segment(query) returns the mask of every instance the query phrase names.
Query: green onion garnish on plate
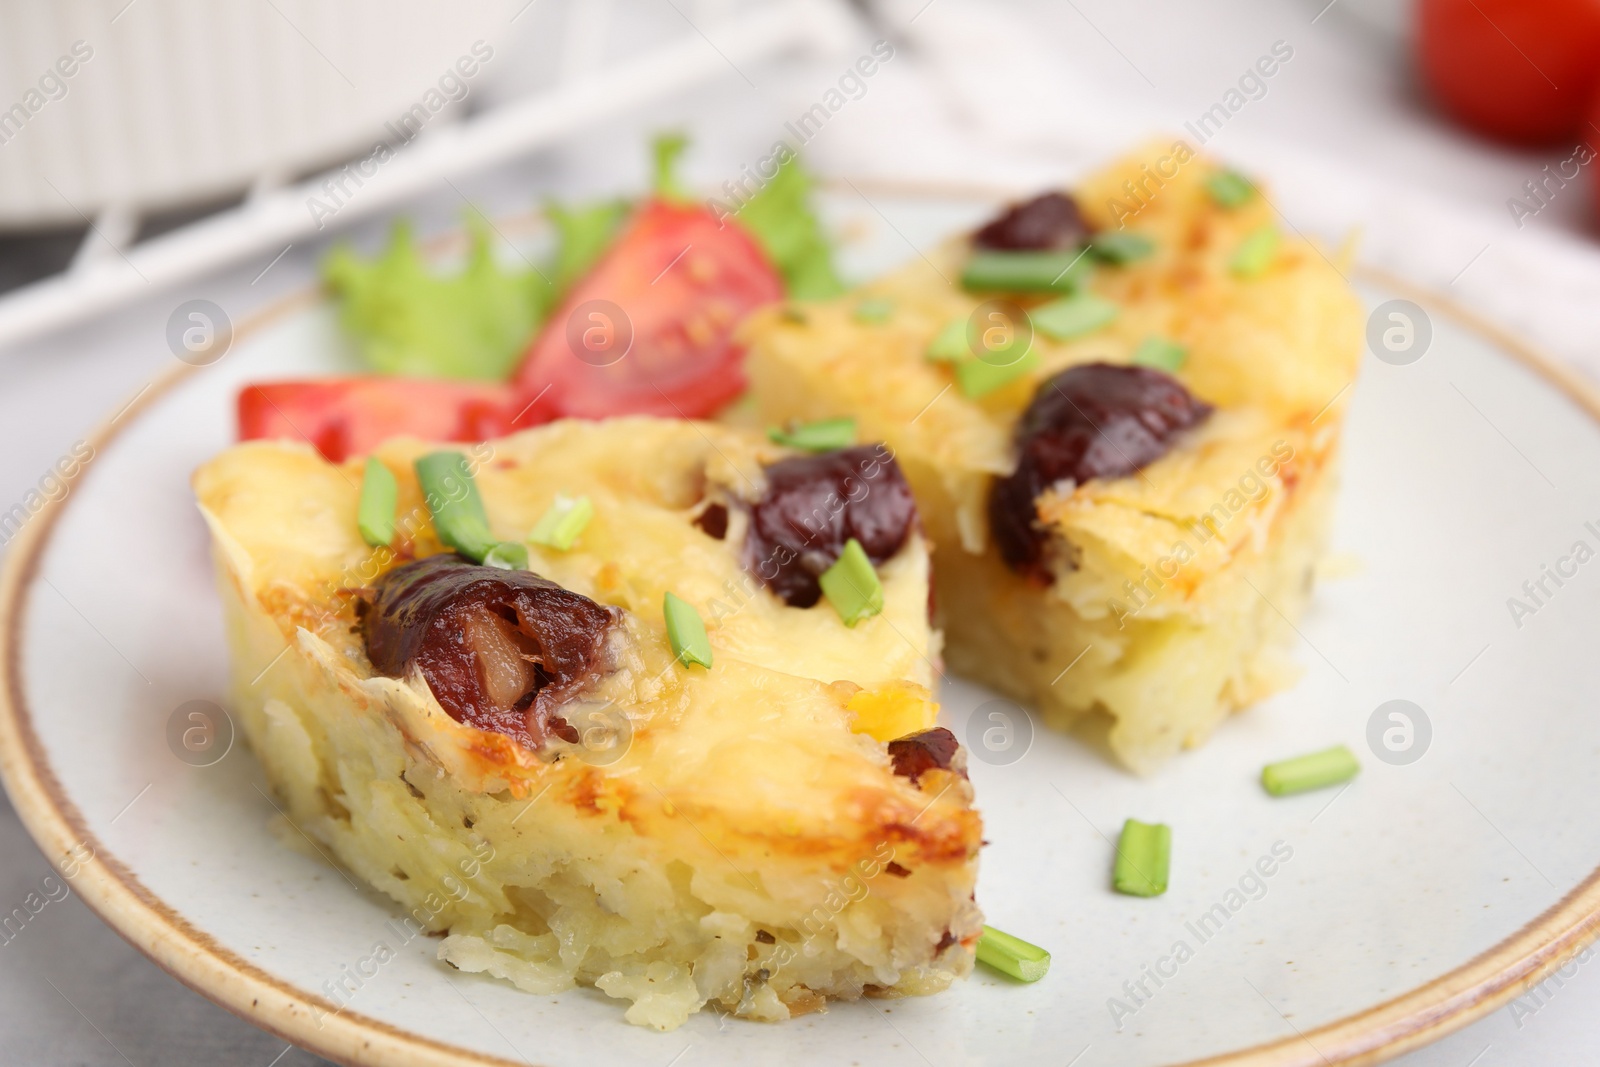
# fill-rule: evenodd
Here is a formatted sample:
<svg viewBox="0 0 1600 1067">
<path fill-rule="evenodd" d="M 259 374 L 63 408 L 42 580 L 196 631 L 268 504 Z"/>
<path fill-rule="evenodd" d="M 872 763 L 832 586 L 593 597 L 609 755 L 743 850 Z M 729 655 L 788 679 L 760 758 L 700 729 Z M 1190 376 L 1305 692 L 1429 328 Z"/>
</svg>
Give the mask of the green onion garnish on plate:
<svg viewBox="0 0 1600 1067">
<path fill-rule="evenodd" d="M 1155 243 L 1151 238 L 1139 233 L 1120 231 L 1112 231 L 1094 235 L 1089 246 L 1091 254 L 1101 261 L 1115 265 L 1126 265 L 1146 258 L 1155 252 Z"/>
<path fill-rule="evenodd" d="M 431 514 L 436 532 L 443 543 L 480 564 L 497 543 L 490 532 L 484 505 L 463 454 L 455 451 L 438 451 L 416 459 L 415 468 L 421 490 Z"/>
<path fill-rule="evenodd" d="M 364 541 L 371 547 L 388 546 L 394 537 L 398 491 L 397 481 L 387 466 L 375 457 L 367 457 L 359 497 L 357 524 Z"/>
<path fill-rule="evenodd" d="M 1168 888 L 1171 836 L 1170 828 L 1164 824 L 1147 824 L 1131 818 L 1126 820 L 1118 842 L 1113 874 L 1113 887 L 1118 893 L 1144 897 L 1160 896 Z"/>
<path fill-rule="evenodd" d="M 957 383 L 963 395 L 971 399 L 981 398 L 1027 375 L 1039 367 L 1043 361 L 1037 353 L 1029 351 L 1014 362 L 1002 365 L 994 364 L 978 358 L 969 359 L 956 365 L 955 372 Z"/>
<path fill-rule="evenodd" d="M 884 607 L 884 592 L 875 568 L 858 540 L 851 538 L 847 542 L 839 558 L 818 579 L 823 593 L 836 610 L 847 627 L 853 627 L 863 619 L 879 614 Z"/>
<path fill-rule="evenodd" d="M 778 427 L 768 428 L 767 435 L 774 443 L 809 452 L 826 452 L 847 448 L 856 441 L 856 423 L 854 417 L 840 417 L 795 426 L 788 430 Z"/>
<path fill-rule="evenodd" d="M 1230 209 L 1237 208 L 1248 202 L 1255 194 L 1255 189 L 1252 183 L 1242 175 L 1233 171 L 1222 171 L 1208 175 L 1204 181 L 1205 188 L 1215 203 L 1222 207 Z"/>
<path fill-rule="evenodd" d="M 501 542 L 494 545 L 485 555 L 482 561 L 482 565 L 507 570 L 527 570 L 529 565 L 529 555 L 525 545 L 514 542 Z"/>
<path fill-rule="evenodd" d="M 1151 336 L 1142 341 L 1134 353 L 1132 359 L 1133 364 L 1175 373 L 1186 362 L 1188 351 L 1184 346 L 1158 336 Z"/>
<path fill-rule="evenodd" d="M 1238 246 L 1229 262 L 1229 269 L 1237 278 L 1255 278 L 1265 273 L 1275 259 L 1280 241 L 1279 231 L 1275 225 L 1267 224 L 1251 232 Z"/>
<path fill-rule="evenodd" d="M 1050 953 L 1046 950 L 988 925 L 984 925 L 976 950 L 977 961 L 1023 982 L 1035 982 L 1046 976 L 1050 963 Z"/>
<path fill-rule="evenodd" d="M 1069 340 L 1093 333 L 1117 319 L 1118 307 L 1114 302 L 1090 293 L 1080 293 L 1047 303 L 1031 310 L 1029 316 L 1035 330 L 1057 340 Z"/>
<path fill-rule="evenodd" d="M 675 657 L 686 666 L 696 664 L 709 669 L 712 665 L 712 652 L 703 621 L 694 607 L 668 590 L 664 596 L 663 611 L 668 638 Z"/>
<path fill-rule="evenodd" d="M 892 316 L 894 309 L 894 302 L 887 298 L 867 298 L 856 305 L 853 314 L 854 319 L 858 322 L 870 324 L 880 324 L 887 321 Z"/>
<path fill-rule="evenodd" d="M 528 540 L 532 543 L 562 551 L 570 550 L 594 515 L 594 508 L 589 497 L 583 495 L 573 499 L 558 493 L 550 506 L 539 519 L 528 536 Z"/>
<path fill-rule="evenodd" d="M 934 337 L 925 352 L 925 359 L 934 362 L 958 362 L 972 357 L 972 353 L 967 340 L 967 331 L 968 323 L 966 318 L 959 318 L 946 323 Z"/>
<path fill-rule="evenodd" d="M 1080 288 L 1092 273 L 1095 262 L 1085 249 L 1074 248 L 1060 251 L 975 251 L 969 257 L 964 268 L 961 281 L 963 288 L 972 291 L 1026 292 L 1068 292 Z"/>
<path fill-rule="evenodd" d="M 1360 770 L 1359 761 L 1345 745 L 1338 745 L 1331 748 L 1267 765 L 1262 770 L 1262 785 L 1272 796 L 1284 796 L 1342 783 L 1353 779 Z"/>
</svg>

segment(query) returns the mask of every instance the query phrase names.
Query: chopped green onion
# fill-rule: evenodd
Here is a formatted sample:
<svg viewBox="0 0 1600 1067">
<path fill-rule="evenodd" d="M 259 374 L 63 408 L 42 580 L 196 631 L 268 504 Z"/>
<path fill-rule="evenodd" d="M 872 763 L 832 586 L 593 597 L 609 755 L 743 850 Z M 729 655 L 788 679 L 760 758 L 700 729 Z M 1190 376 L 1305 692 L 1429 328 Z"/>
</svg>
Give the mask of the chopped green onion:
<svg viewBox="0 0 1600 1067">
<path fill-rule="evenodd" d="M 1154 252 L 1155 242 L 1145 235 L 1131 232 L 1109 232 L 1095 235 L 1091 240 L 1090 253 L 1101 261 L 1116 265 L 1125 265 L 1148 257 Z"/>
<path fill-rule="evenodd" d="M 1003 365 L 992 364 L 982 359 L 971 359 L 955 365 L 955 373 L 958 386 L 963 394 L 970 399 L 979 399 L 1031 373 L 1041 365 L 1042 361 L 1037 353 L 1030 351 L 1014 362 Z"/>
<path fill-rule="evenodd" d="M 1262 769 L 1262 785 L 1272 796 L 1284 796 L 1346 782 L 1354 778 L 1360 770 L 1359 761 L 1345 745 L 1339 745 L 1328 749 L 1267 765 Z"/>
<path fill-rule="evenodd" d="M 984 924 L 976 951 L 977 961 L 1023 982 L 1035 982 L 1043 978 L 1048 971 L 1051 957 L 1048 951 L 990 926 Z"/>
<path fill-rule="evenodd" d="M 856 423 L 853 417 L 842 417 L 798 425 L 788 430 L 772 426 L 767 432 L 769 439 L 775 443 L 789 447 L 811 452 L 824 452 L 842 449 L 854 443 L 856 436 Z"/>
<path fill-rule="evenodd" d="M 517 542 L 502 542 L 497 544 L 486 553 L 482 561 L 483 565 L 508 570 L 527 570 L 529 565 L 529 555 L 525 545 Z"/>
<path fill-rule="evenodd" d="M 398 489 L 396 478 L 386 465 L 375 457 L 369 457 L 365 465 L 358 506 L 357 526 L 365 542 L 373 547 L 388 546 L 394 537 Z"/>
<path fill-rule="evenodd" d="M 476 562 L 481 562 L 497 543 L 490 532 L 485 509 L 463 454 L 455 451 L 441 451 L 424 455 L 415 461 L 415 471 L 440 541 Z"/>
<path fill-rule="evenodd" d="M 696 664 L 709 669 L 712 665 L 712 652 L 702 619 L 694 607 L 669 591 L 664 596 L 663 610 L 668 638 L 675 657 L 685 665 Z"/>
<path fill-rule="evenodd" d="M 851 538 L 847 542 L 839 558 L 818 579 L 823 593 L 834 607 L 847 627 L 853 627 L 863 619 L 879 614 L 884 607 L 884 592 L 875 568 L 858 540 Z"/>
<path fill-rule="evenodd" d="M 1059 292 L 1074 291 L 1083 285 L 1093 270 L 1094 262 L 1085 249 L 1070 249 L 1061 251 L 1027 252 L 977 251 L 967 259 L 960 284 L 968 290 L 1018 292 Z"/>
<path fill-rule="evenodd" d="M 1255 194 L 1255 189 L 1252 183 L 1241 174 L 1231 171 L 1222 171 L 1208 175 L 1204 180 L 1205 188 L 1215 203 L 1222 207 L 1230 209 L 1240 207 L 1251 199 Z"/>
<path fill-rule="evenodd" d="M 1276 226 L 1268 224 L 1251 232 L 1239 245 L 1229 262 L 1229 269 L 1236 276 L 1242 278 L 1255 278 L 1264 273 L 1271 265 L 1278 251 L 1280 236 Z"/>
<path fill-rule="evenodd" d="M 885 322 L 890 318 L 894 310 L 894 302 L 887 298 L 870 298 L 861 301 L 854 309 L 853 316 L 857 322 L 877 324 Z"/>
<path fill-rule="evenodd" d="M 925 354 L 926 360 L 937 362 L 957 362 L 971 357 L 972 353 L 967 341 L 968 319 L 962 318 L 949 321 L 930 342 Z"/>
<path fill-rule="evenodd" d="M 1150 897 L 1163 894 L 1168 886 L 1171 834 L 1170 828 L 1164 824 L 1146 824 L 1130 818 L 1125 822 L 1118 844 L 1113 876 L 1113 888 L 1121 894 Z"/>
<path fill-rule="evenodd" d="M 588 496 L 572 498 L 557 493 L 553 502 L 540 518 L 528 536 L 529 542 L 562 551 L 569 550 L 594 516 L 594 508 Z"/>
<path fill-rule="evenodd" d="M 1134 352 L 1132 362 L 1137 365 L 1173 372 L 1179 370 L 1187 360 L 1188 352 L 1184 346 L 1158 336 L 1152 336 L 1145 339 Z"/>
<path fill-rule="evenodd" d="M 1119 309 L 1114 302 L 1090 293 L 1082 293 L 1053 301 L 1038 307 L 1028 313 L 1034 329 L 1058 340 L 1069 340 L 1095 332 L 1115 320 Z"/>
</svg>

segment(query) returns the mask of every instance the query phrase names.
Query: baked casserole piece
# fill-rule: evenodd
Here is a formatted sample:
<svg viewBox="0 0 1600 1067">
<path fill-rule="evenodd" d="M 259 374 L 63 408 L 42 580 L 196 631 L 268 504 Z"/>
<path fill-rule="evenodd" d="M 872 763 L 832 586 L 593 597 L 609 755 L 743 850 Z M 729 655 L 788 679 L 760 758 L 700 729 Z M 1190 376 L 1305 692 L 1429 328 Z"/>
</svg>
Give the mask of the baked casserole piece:
<svg viewBox="0 0 1600 1067">
<path fill-rule="evenodd" d="M 932 993 L 970 970 L 981 921 L 973 896 L 981 827 L 954 737 L 934 727 L 933 674 L 939 651 L 928 617 L 928 557 L 909 492 L 892 460 L 871 446 L 806 456 L 718 425 L 645 418 L 565 422 L 451 451 L 399 438 L 372 456 L 383 471 L 327 462 L 304 444 L 254 441 L 228 449 L 196 473 L 194 487 L 211 532 L 232 657 L 232 705 L 288 816 L 348 869 L 398 902 L 415 928 L 442 934 L 441 959 L 548 995 L 582 983 L 628 1002 L 628 1021 L 669 1030 L 703 1007 L 771 1021 L 819 1008 L 827 998 Z M 417 472 L 440 461 L 457 462 L 496 543 L 525 546 L 513 562 L 471 559 L 443 544 L 433 491 Z M 847 623 L 827 577 L 833 563 L 858 550 L 876 599 Z M 375 548 L 361 530 L 369 481 L 390 476 L 395 490 L 393 537 Z M 581 495 L 588 518 L 576 537 L 538 532 Z M 826 500 L 814 530 L 783 524 Z"/>
<path fill-rule="evenodd" d="M 1034 705 L 1054 725 L 1107 725 L 1109 746 L 1128 767 L 1148 772 L 1183 747 L 1202 743 L 1225 716 L 1276 691 L 1295 676 L 1289 655 L 1329 524 L 1343 420 L 1361 349 L 1362 312 L 1338 262 L 1279 224 L 1267 198 L 1246 179 L 1193 154 L 1182 142 L 1149 147 L 1065 190 L 1011 206 L 985 226 L 912 258 L 904 268 L 833 301 L 769 308 L 747 322 L 748 368 L 762 419 L 779 424 L 853 416 L 866 438 L 887 442 L 913 487 L 934 552 L 935 586 L 951 669 Z"/>
</svg>

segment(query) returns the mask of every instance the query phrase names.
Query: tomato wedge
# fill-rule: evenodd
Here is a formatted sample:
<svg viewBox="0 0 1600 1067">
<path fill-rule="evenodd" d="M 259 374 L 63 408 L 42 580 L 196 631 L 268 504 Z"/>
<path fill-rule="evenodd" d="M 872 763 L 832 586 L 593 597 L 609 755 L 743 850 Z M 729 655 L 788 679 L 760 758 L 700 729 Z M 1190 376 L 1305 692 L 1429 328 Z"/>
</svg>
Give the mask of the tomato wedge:
<svg viewBox="0 0 1600 1067">
<path fill-rule="evenodd" d="M 342 462 L 347 456 L 365 454 L 390 437 L 410 436 L 433 441 L 479 441 L 545 422 L 554 414 L 546 404 L 522 400 L 504 385 L 374 376 L 254 384 L 243 388 L 238 399 L 239 439 L 284 438 L 309 441 L 328 461 Z"/>
<path fill-rule="evenodd" d="M 548 387 L 550 401 L 561 415 L 590 418 L 635 414 L 696 418 L 708 416 L 744 392 L 743 349 L 732 339 L 735 328 L 751 310 L 783 298 L 783 281 L 754 239 L 736 224 L 725 224 L 701 207 L 657 199 L 648 202 L 590 273 L 581 280 L 535 338 L 513 382 L 520 395 L 533 396 Z"/>
<path fill-rule="evenodd" d="M 708 416 L 744 392 L 743 349 L 733 341 L 734 329 L 751 310 L 783 298 L 783 281 L 754 240 L 740 226 L 724 224 L 703 208 L 653 199 L 638 212 L 627 229 L 543 326 L 510 385 L 374 376 L 254 384 L 242 389 L 238 399 L 239 439 L 284 438 L 308 441 L 332 462 L 368 452 L 390 437 L 408 436 L 437 441 L 477 441 L 537 425 L 559 416 L 594 418 L 631 414 L 696 418 Z"/>
</svg>

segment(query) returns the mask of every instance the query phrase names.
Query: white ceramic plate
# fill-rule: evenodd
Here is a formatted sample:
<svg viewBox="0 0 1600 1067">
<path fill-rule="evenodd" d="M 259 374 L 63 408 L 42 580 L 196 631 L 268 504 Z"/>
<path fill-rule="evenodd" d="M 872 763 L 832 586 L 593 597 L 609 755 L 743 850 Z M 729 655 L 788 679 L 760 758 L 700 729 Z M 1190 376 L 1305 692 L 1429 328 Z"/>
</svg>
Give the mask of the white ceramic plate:
<svg viewBox="0 0 1600 1067">
<path fill-rule="evenodd" d="M 36 517 L 10 555 L 0 612 L 5 627 L 0 752 L 13 801 L 37 839 L 105 920 L 189 984 L 264 1027 L 336 1059 L 365 1063 L 614 1063 L 660 1067 L 691 1048 L 695 1063 L 1160 1064 L 1214 1057 L 1235 1065 L 1375 1061 L 1436 1037 L 1497 1005 L 1590 939 L 1599 909 L 1600 819 L 1594 819 L 1600 665 L 1591 641 L 1600 608 L 1600 561 L 1562 562 L 1578 541 L 1600 550 L 1600 408 L 1572 382 L 1441 304 L 1427 303 L 1432 343 L 1420 361 L 1399 367 L 1369 357 L 1348 416 L 1346 481 L 1333 540 L 1361 569 L 1322 587 L 1300 628 L 1305 679 L 1294 689 L 1227 722 L 1209 745 L 1148 780 L 1130 778 L 1072 739 L 1040 732 L 1020 761 L 971 768 L 987 827 L 979 900 L 993 923 L 1052 949 L 1053 971 L 1037 985 L 1019 986 L 982 971 L 939 997 L 842 1005 L 785 1025 L 750 1024 L 706 1013 L 666 1036 L 623 1024 L 621 1004 L 589 989 L 544 999 L 437 963 L 433 939 L 402 940 L 389 901 L 354 885 L 279 825 L 258 768 L 241 745 L 211 767 L 187 766 L 168 747 L 169 720 L 184 702 L 218 698 L 226 670 L 203 528 L 190 500 L 188 473 L 232 438 L 232 395 L 249 378 L 337 372 L 353 365 L 328 307 L 309 295 L 246 324 L 221 363 L 159 383 L 96 438 L 97 454 L 65 499 Z M 829 213 L 862 236 L 846 253 L 855 275 L 881 270 L 983 213 L 982 203 L 869 189 L 841 194 Z M 1173 825 L 1171 890 L 1153 901 L 1110 892 L 1111 837 L 1127 815 Z M 1349 788 L 1272 800 L 1256 782 L 1263 763 L 1342 742 L 1361 755 L 1365 770 Z M 1415 763 L 1388 763 L 1368 742 L 1373 713 L 1389 700 L 1412 701 L 1432 728 Z M 958 682 L 944 689 L 946 722 L 962 736 L 986 692 Z M 1543 579 L 1538 610 L 1514 620 L 1506 600 Z M 1369 305 L 1401 296 L 1390 282 L 1366 282 Z M 380 942 L 397 953 L 386 966 L 365 966 Z M 1541 567 L 1565 569 L 1559 587 Z"/>
</svg>

